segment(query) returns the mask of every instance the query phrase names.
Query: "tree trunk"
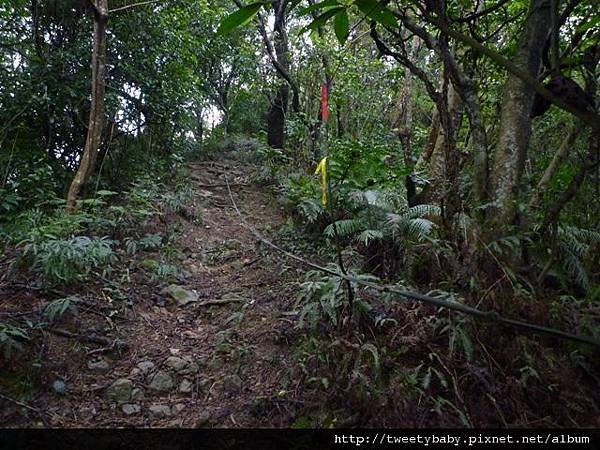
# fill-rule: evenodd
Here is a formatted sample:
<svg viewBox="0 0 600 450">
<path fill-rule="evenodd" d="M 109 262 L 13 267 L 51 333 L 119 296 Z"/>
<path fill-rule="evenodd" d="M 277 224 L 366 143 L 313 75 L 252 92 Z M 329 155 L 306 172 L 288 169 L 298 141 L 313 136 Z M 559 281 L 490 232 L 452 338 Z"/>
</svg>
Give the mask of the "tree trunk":
<svg viewBox="0 0 600 450">
<path fill-rule="evenodd" d="M 285 84 L 281 85 L 274 98 L 271 102 L 271 106 L 267 115 L 267 139 L 268 145 L 274 148 L 284 148 L 285 140 L 285 123 L 289 93 L 289 87 Z"/>
<path fill-rule="evenodd" d="M 404 83 L 397 99 L 396 105 L 392 119 L 392 127 L 397 133 L 402 146 L 403 155 L 405 166 L 411 170 L 414 165 L 412 143 L 413 102 L 412 96 L 413 84 L 413 75 L 407 68 L 404 75 Z M 415 34 L 412 41 L 409 58 L 415 58 L 419 47 L 419 38 Z"/>
<path fill-rule="evenodd" d="M 94 30 L 92 60 L 92 81 L 91 104 L 88 125 L 88 129 L 84 151 L 76 174 L 70 186 L 67 197 L 66 208 L 70 211 L 75 210 L 77 198 L 83 187 L 89 180 L 94 171 L 101 139 L 104 122 L 105 66 L 106 42 L 106 31 L 108 16 L 108 0 L 96 0 L 94 14 Z"/>
<path fill-rule="evenodd" d="M 542 226 L 542 230 L 547 230 L 557 222 L 564 207 L 576 196 L 588 173 L 597 168 L 600 164 L 599 156 L 600 154 L 600 131 L 593 130 L 590 135 L 588 153 L 584 158 L 578 171 L 573 177 L 565 190 L 559 198 L 554 202 L 545 215 Z"/>
<path fill-rule="evenodd" d="M 413 112 L 414 104 L 412 95 L 413 87 L 413 75 L 407 68 L 405 72 L 403 85 L 398 97 L 392 120 L 392 128 L 396 131 L 401 144 L 405 169 L 411 173 L 406 176 L 405 182 L 407 202 L 409 207 L 415 206 L 418 202 L 416 195 L 416 186 L 412 176 L 415 165 L 415 160 L 412 146 L 413 124 Z M 411 44 L 409 57 L 415 59 L 419 49 L 420 43 L 420 38 L 414 34 Z"/>
<path fill-rule="evenodd" d="M 274 27 L 274 63 L 279 77 L 284 79 L 284 83 L 281 84 L 271 101 L 271 106 L 267 116 L 267 140 L 269 145 L 275 148 L 283 148 L 285 144 L 285 121 L 287 116 L 290 85 L 292 85 L 294 93 L 293 98 L 293 107 L 295 111 L 299 107 L 298 92 L 294 84 L 289 83 L 289 75 L 290 59 L 286 25 L 286 12 L 287 0 L 278 0 L 272 5 L 275 12 Z M 265 37 L 265 41 L 268 45 L 268 38 Z"/>
<path fill-rule="evenodd" d="M 201 105 L 196 105 L 194 109 L 196 122 L 195 137 L 197 143 L 202 144 L 203 140 L 204 128 L 204 124 L 202 115 L 203 113 L 203 109 Z"/>
<path fill-rule="evenodd" d="M 448 88 L 447 99 L 447 106 L 450 136 L 447 133 L 446 127 L 440 127 L 434 148 L 430 158 L 430 176 L 432 181 L 428 188 L 427 201 L 432 202 L 440 203 L 445 196 L 449 186 L 456 175 L 457 167 L 457 155 L 453 155 L 456 151 L 456 132 L 460 127 L 460 123 L 463 110 L 463 105 L 461 100 L 452 83 L 450 83 Z"/>
<path fill-rule="evenodd" d="M 498 143 L 490 176 L 490 196 L 495 208 L 491 211 L 492 233 L 496 235 L 505 232 L 508 226 L 515 223 L 517 210 L 516 206 L 531 133 L 531 121 L 530 114 L 535 93 L 531 86 L 519 77 L 511 73 L 508 77 L 504 90 Z M 543 48 L 550 28 L 550 8 L 547 0 L 531 0 L 528 14 L 517 51 L 512 60 L 514 64 L 525 69 L 530 76 L 537 77 L 540 66 Z"/>
<path fill-rule="evenodd" d="M 433 108 L 432 119 L 428 139 L 421 154 L 418 159 L 415 165 L 415 171 L 419 171 L 423 170 L 425 166 L 429 163 L 431 156 L 435 147 L 440 130 L 440 121 L 438 109 L 435 107 Z"/>
<path fill-rule="evenodd" d="M 576 140 L 578 132 L 577 126 L 573 125 L 569 129 L 567 136 L 563 141 L 561 145 L 554 155 L 550 163 L 547 167 L 542 177 L 538 183 L 531 197 L 528 205 L 529 209 L 533 209 L 537 208 L 552 178 L 559 166 L 565 156 L 572 147 Z"/>
</svg>

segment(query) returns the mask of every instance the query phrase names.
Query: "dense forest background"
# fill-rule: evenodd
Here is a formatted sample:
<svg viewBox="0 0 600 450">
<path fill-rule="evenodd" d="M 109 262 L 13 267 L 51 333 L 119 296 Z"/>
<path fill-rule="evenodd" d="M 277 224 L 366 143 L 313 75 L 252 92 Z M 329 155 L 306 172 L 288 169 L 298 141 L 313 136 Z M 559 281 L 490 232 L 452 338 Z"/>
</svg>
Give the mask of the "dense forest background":
<svg viewBox="0 0 600 450">
<path fill-rule="evenodd" d="M 197 0 L 10 0 L 0 5 L 0 249 L 0 347 L 3 352 L 1 394 L 15 409 L 6 419 L 21 425 L 41 413 L 44 424 L 74 425 L 44 417 L 47 404 L 62 405 L 69 390 L 69 369 L 58 369 L 53 339 L 102 344 L 108 360 L 127 351 L 115 344 L 127 335 L 117 326 L 95 325 L 93 339 L 86 333 L 85 316 L 127 317 L 158 291 L 179 299 L 212 282 L 190 283 L 191 252 L 185 238 L 201 228 L 205 244 L 219 234 L 222 262 L 242 251 L 210 217 L 231 214 L 229 183 L 255 186 L 261 194 L 238 198 L 239 205 L 278 246 L 330 271 L 288 272 L 278 301 L 286 322 L 266 322 L 268 328 L 286 326 L 278 342 L 289 357 L 289 374 L 273 379 L 268 392 L 243 425 L 308 426 L 397 425 L 504 426 L 599 426 L 598 343 L 600 336 L 600 120 L 599 114 L 600 4 L 597 0 L 384 0 L 278 0 L 249 3 Z M 238 379 L 224 391 L 243 390 L 240 369 L 245 353 L 236 346 L 226 363 L 210 370 L 228 374 L 238 362 Z M 568 333 L 563 338 L 537 330 L 493 324 L 499 316 Z M 252 329 L 255 320 L 233 310 L 223 316 L 221 325 Z M 393 293 L 394 289 L 460 305 L 440 308 Z M 257 256 L 234 269 L 249 275 L 270 250 L 257 244 Z M 209 209 L 211 189 L 221 189 L 221 209 Z M 197 182 L 217 167 L 224 171 L 216 178 Z M 280 423 L 270 415 L 285 402 Z M 138 405 L 131 396 L 120 404 Z"/>
</svg>

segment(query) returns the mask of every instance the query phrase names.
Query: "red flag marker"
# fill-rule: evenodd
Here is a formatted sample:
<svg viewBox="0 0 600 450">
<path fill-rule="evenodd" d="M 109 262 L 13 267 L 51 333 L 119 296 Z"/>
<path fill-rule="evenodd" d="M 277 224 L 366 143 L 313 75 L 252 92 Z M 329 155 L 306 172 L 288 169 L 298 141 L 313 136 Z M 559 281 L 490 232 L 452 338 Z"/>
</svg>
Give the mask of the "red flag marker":
<svg viewBox="0 0 600 450">
<path fill-rule="evenodd" d="M 321 99 L 322 121 L 327 123 L 329 115 L 328 106 L 328 88 L 326 83 L 323 83 L 321 89 Z"/>
</svg>

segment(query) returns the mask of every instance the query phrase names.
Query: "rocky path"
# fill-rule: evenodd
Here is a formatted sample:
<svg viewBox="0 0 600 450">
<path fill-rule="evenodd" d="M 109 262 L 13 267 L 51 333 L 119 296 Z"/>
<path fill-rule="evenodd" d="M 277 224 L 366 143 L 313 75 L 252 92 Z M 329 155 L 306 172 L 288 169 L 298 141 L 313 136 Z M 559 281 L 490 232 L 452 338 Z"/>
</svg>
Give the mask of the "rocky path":
<svg viewBox="0 0 600 450">
<path fill-rule="evenodd" d="M 127 313 L 127 321 L 115 325 L 117 334 L 126 340 L 129 350 L 124 354 L 91 354 L 71 348 L 64 358 L 80 358 L 64 377 L 69 387 L 64 395 L 49 395 L 44 410 L 51 426 L 86 426 L 195 427 L 206 426 L 237 427 L 290 425 L 297 405 L 291 373 L 290 339 L 294 329 L 288 313 L 294 307 L 297 270 L 259 246 L 250 232 L 241 226 L 239 218 L 231 207 L 223 176 L 225 170 L 233 186 L 234 196 L 247 221 L 265 233 L 281 224 L 283 219 L 276 202 L 269 193 L 249 182 L 251 167 L 223 157 L 217 163 L 199 163 L 191 165 L 192 180 L 203 205 L 200 223 L 183 222 L 182 245 L 186 258 L 183 266 L 189 273 L 184 282 L 151 294 L 155 301 L 135 302 Z"/>
</svg>

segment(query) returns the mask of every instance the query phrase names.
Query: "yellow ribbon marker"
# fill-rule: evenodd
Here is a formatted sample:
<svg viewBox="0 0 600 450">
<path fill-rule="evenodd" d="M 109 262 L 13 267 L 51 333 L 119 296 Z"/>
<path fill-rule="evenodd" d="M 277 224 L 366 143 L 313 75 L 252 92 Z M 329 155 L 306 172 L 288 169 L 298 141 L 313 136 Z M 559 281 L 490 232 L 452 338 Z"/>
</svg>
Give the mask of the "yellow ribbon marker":
<svg viewBox="0 0 600 450">
<path fill-rule="evenodd" d="M 315 174 L 321 174 L 322 196 L 322 203 L 325 207 L 327 204 L 328 198 L 327 194 L 328 190 L 327 165 L 327 157 L 324 157 L 320 162 L 315 170 Z"/>
</svg>

